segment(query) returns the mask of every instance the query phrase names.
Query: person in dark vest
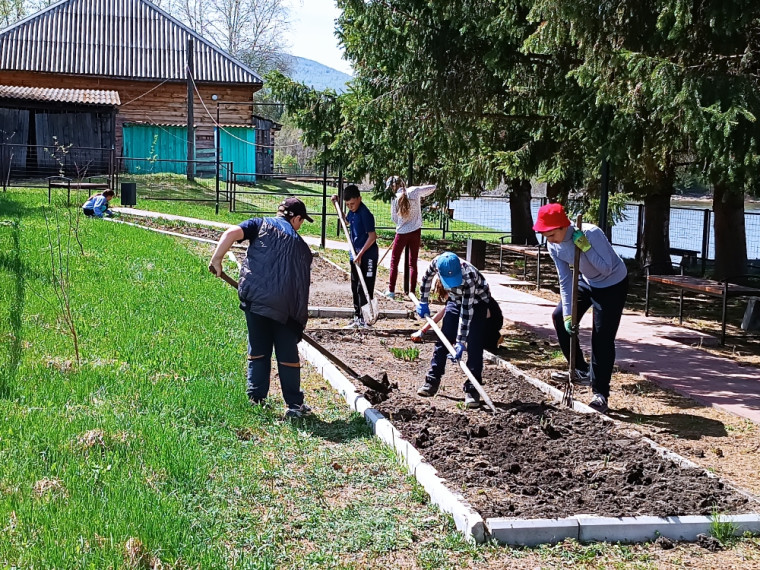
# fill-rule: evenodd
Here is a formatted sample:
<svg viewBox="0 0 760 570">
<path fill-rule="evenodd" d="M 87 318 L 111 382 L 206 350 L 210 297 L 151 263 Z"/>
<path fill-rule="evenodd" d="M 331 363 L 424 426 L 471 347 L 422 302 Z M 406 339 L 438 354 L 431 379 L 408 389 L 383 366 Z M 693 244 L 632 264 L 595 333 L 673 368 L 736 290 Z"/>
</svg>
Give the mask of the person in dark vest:
<svg viewBox="0 0 760 570">
<path fill-rule="evenodd" d="M 217 276 L 222 276 L 222 261 L 233 243 L 248 240 L 249 246 L 241 269 L 238 290 L 241 309 L 245 312 L 248 334 L 247 394 L 252 404 L 261 405 L 266 398 L 270 388 L 271 359 L 273 348 L 276 355 L 281 386 L 286 406 L 286 417 L 297 418 L 310 414 L 312 409 L 306 404 L 300 386 L 300 359 L 297 347 L 307 322 L 312 252 L 298 232 L 304 221 L 313 222 L 303 202 L 291 196 L 279 205 L 277 216 L 273 218 L 252 218 L 225 231 L 210 261 L 209 271 Z"/>
<path fill-rule="evenodd" d="M 615 340 L 626 300 L 628 289 L 627 267 L 612 247 L 604 232 L 596 225 L 584 223 L 581 231 L 574 226 L 559 203 L 549 203 L 540 208 L 533 229 L 543 235 L 548 243 L 548 250 L 555 263 L 559 278 L 561 299 L 551 315 L 563 355 L 569 361 L 573 328 L 571 320 L 572 268 L 576 249 L 580 249 L 577 311 L 578 321 L 593 306 L 593 322 L 591 340 L 591 367 L 585 359 L 576 334 L 573 349 L 576 355 L 577 369 L 573 382 L 592 387 L 593 397 L 589 406 L 602 413 L 607 413 L 611 378 L 615 360 Z"/>
</svg>

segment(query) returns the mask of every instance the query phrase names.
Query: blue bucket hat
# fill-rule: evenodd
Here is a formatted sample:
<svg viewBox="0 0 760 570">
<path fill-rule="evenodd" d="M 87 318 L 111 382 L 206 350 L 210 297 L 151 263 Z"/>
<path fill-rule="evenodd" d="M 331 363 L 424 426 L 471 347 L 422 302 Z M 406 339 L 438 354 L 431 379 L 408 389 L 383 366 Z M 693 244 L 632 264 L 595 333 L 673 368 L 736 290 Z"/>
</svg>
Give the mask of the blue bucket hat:
<svg viewBox="0 0 760 570">
<path fill-rule="evenodd" d="M 463 281 L 462 276 L 462 272 L 460 260 L 457 255 L 452 252 L 445 252 L 437 258 L 436 264 L 441 282 L 445 289 L 452 289 L 461 285 Z"/>
</svg>

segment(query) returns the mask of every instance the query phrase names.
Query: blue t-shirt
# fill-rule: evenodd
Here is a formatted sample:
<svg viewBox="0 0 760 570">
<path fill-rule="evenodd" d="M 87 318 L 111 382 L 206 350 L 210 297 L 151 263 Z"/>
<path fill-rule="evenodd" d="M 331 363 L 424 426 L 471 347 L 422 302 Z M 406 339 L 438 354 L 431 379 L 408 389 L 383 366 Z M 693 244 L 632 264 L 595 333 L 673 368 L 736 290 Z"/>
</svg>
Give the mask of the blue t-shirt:
<svg viewBox="0 0 760 570">
<path fill-rule="evenodd" d="M 349 230 L 351 241 L 356 252 L 360 251 L 367 241 L 369 232 L 375 232 L 375 221 L 374 216 L 363 202 L 359 207 L 356 212 L 349 211 L 346 216 L 349 226 Z M 378 248 L 375 242 L 367 251 L 364 256 L 377 256 L 378 252 Z"/>
</svg>

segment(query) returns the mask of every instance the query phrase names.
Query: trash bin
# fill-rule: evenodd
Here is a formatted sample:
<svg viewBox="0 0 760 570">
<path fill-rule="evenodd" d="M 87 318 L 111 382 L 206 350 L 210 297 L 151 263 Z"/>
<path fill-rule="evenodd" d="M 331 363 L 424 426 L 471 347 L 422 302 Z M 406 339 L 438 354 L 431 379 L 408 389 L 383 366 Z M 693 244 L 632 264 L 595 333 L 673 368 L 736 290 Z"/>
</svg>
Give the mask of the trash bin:
<svg viewBox="0 0 760 570">
<path fill-rule="evenodd" d="M 479 270 L 483 270 L 485 267 L 486 251 L 486 243 L 484 240 L 474 239 L 467 239 L 466 261 L 468 262 Z"/>
<path fill-rule="evenodd" d="M 130 183 L 124 182 L 121 185 L 121 193 L 120 200 L 122 206 L 136 206 L 136 183 L 128 182 Z"/>
</svg>

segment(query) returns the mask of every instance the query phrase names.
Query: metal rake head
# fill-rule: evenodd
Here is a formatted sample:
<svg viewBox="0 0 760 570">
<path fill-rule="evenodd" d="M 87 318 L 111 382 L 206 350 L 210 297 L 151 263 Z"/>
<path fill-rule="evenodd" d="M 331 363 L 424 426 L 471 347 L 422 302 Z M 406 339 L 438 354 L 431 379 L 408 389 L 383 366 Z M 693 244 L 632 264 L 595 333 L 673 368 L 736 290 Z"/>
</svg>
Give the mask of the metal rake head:
<svg viewBox="0 0 760 570">
<path fill-rule="evenodd" d="M 568 382 L 566 383 L 561 402 L 563 405 L 572 408 L 573 406 L 573 386 L 572 382 L 568 378 Z"/>
</svg>

